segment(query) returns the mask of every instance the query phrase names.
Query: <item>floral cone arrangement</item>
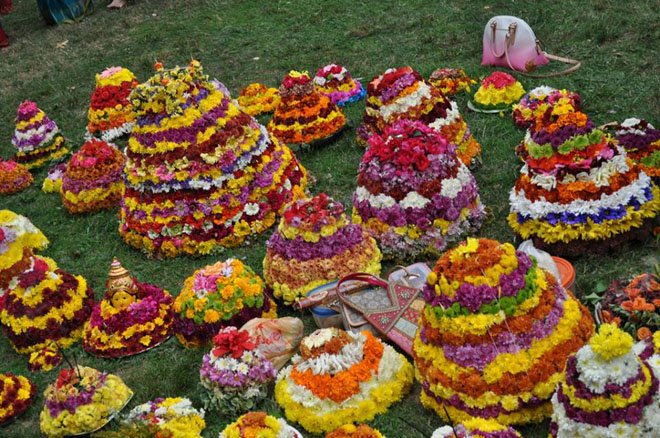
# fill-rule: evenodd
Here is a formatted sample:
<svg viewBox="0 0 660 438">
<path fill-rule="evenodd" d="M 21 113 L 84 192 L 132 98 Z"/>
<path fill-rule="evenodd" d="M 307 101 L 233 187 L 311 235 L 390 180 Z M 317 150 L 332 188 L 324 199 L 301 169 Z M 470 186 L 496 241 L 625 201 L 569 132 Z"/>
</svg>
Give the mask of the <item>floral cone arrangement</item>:
<svg viewBox="0 0 660 438">
<path fill-rule="evenodd" d="M 246 113 L 252 116 L 255 116 L 272 112 L 276 109 L 280 102 L 279 91 L 275 88 L 269 88 L 262 84 L 258 83 L 251 83 L 241 91 L 237 100 L 240 108 Z"/>
<path fill-rule="evenodd" d="M 295 201 L 286 208 L 278 228 L 268 240 L 266 256 L 263 262 L 264 281 L 271 287 L 276 298 L 282 298 L 287 305 L 307 296 L 308 292 L 318 286 L 341 278 L 354 272 L 365 272 L 378 275 L 380 271 L 381 253 L 374 239 L 359 225 L 350 223 L 345 214 L 343 205 L 323 193 L 313 198 Z"/>
<path fill-rule="evenodd" d="M 325 438 L 386 438 L 378 431 L 365 424 L 361 424 L 357 426 L 350 424 L 342 426 L 333 431 L 326 434 Z"/>
<path fill-rule="evenodd" d="M 48 242 L 41 232 L 25 218 L 7 210 L 1 210 L 0 215 L 0 324 L 10 343 L 17 352 L 26 354 L 41 350 L 56 341 L 64 349 L 81 337 L 83 325 L 91 313 L 94 303 L 93 293 L 82 276 L 74 276 L 59 268 L 52 259 L 32 254 L 32 250 L 45 247 Z"/>
<path fill-rule="evenodd" d="M 124 185 L 122 174 L 122 170 L 124 163 L 124 156 L 117 148 L 103 141 L 93 139 L 86 142 L 71 158 L 62 177 L 62 183 L 60 193 L 64 205 L 69 213 L 86 213 L 115 207 L 119 202 Z"/>
<path fill-rule="evenodd" d="M 14 160 L 23 165 L 28 169 L 40 167 L 48 162 L 58 160 L 70 152 L 64 147 L 65 139 L 59 132 L 57 125 L 33 102 L 26 100 L 20 104 L 17 112 L 16 129 L 11 142 L 17 150 Z"/>
<path fill-rule="evenodd" d="M 45 193 L 60 193 L 62 184 L 62 180 L 67 168 L 68 163 L 63 162 L 56 165 L 49 169 L 48 173 L 42 184 L 42 191 Z"/>
<path fill-rule="evenodd" d="M 386 258 L 413 259 L 423 253 L 438 254 L 450 245 L 464 238 L 464 234 L 473 232 L 479 229 L 486 215 L 485 207 L 480 202 L 476 181 L 467 167 L 456 157 L 454 144 L 449 143 L 444 136 L 420 122 L 402 120 L 385 128 L 383 134 L 371 136 L 369 146 L 358 169 L 358 186 L 353 196 L 353 222 L 360 224 L 376 238 Z"/>
<path fill-rule="evenodd" d="M 422 383 L 421 404 L 432 409 L 446 421 L 463 422 L 473 417 L 494 420 L 504 425 L 540 422 L 552 413 L 549 400 L 562 376 L 567 358 L 585 344 L 593 332 L 593 322 L 588 311 L 546 271 L 538 267 L 536 261 L 510 245 L 487 239 L 469 239 L 456 248 L 444 253 L 428 277 L 423 293 L 426 302 L 413 348 L 417 379 Z"/>
<path fill-rule="evenodd" d="M 386 126 L 391 125 L 400 120 L 418 121 L 429 126 L 444 135 L 449 142 L 457 146 L 456 153 L 463 163 L 469 166 L 477 159 L 481 151 L 481 147 L 471 134 L 469 127 L 461 115 L 456 103 L 447 99 L 439 89 L 424 81 L 421 75 L 410 67 L 403 67 L 396 69 L 389 69 L 383 74 L 374 78 L 368 85 L 366 106 L 362 124 L 358 129 L 357 142 L 366 146 L 371 135 L 382 135 Z"/>
<path fill-rule="evenodd" d="M 518 102 L 525 93 L 525 91 L 521 83 L 508 73 L 497 71 L 482 80 L 479 88 L 473 97 L 473 100 L 469 103 L 477 110 L 492 111 L 496 112 L 510 108 L 512 104 Z"/>
<path fill-rule="evenodd" d="M 291 70 L 285 77 L 279 89 L 280 103 L 276 109 L 272 119 L 268 125 L 268 131 L 281 142 L 297 144 L 310 143 L 314 141 L 328 138 L 340 131 L 346 125 L 346 119 L 341 109 L 336 106 L 329 98 L 315 89 L 314 84 L 307 72 L 299 72 Z"/>
<path fill-rule="evenodd" d="M 11 374 L 0 373 L 0 426 L 10 421 L 28 409 L 34 401 L 34 397 L 36 393 L 36 388 L 30 380 L 22 376 L 18 376 Z"/>
<path fill-rule="evenodd" d="M 87 367 L 76 365 L 61 371 L 56 381 L 48 386 L 44 393 L 45 405 L 40 415 L 40 427 L 43 434 L 54 437 L 90 433 L 99 429 L 109 422 L 128 402 L 133 397 L 133 391 L 125 385 L 119 377 Z"/>
<path fill-rule="evenodd" d="M 554 108 L 568 106 L 564 111 L 558 112 L 558 114 L 565 112 L 570 108 L 572 112 L 579 111 L 581 106 L 581 97 L 577 93 L 564 89 L 559 90 L 545 85 L 534 88 L 521 98 L 519 102 L 512 106 L 512 116 L 514 124 L 520 129 L 524 129 L 533 128 L 536 120 L 539 116 L 543 116 L 548 110 L 555 113 Z"/>
<path fill-rule="evenodd" d="M 46 372 L 60 365 L 63 361 L 63 357 L 60 350 L 54 345 L 52 344 L 40 350 L 32 352 L 28 360 L 28 369 L 32 372 Z"/>
<path fill-rule="evenodd" d="M 658 436 L 657 426 L 660 419 L 660 408 L 658 392 L 658 380 L 655 374 L 660 370 L 641 360 L 635 352 L 632 337 L 612 324 L 604 324 L 588 343 L 574 355 L 568 359 L 565 375 L 560 383 L 552 400 L 554 411 L 550 428 L 549 438 L 585 438 L 619 436 L 629 438 L 646 438 Z"/>
<path fill-rule="evenodd" d="M 174 311 L 172 307 L 173 299 L 167 291 L 146 283 L 141 283 L 132 278 L 127 270 L 123 268 L 118 260 L 114 258 L 106 285 L 106 297 L 95 306 L 83 333 L 83 346 L 86 351 L 97 356 L 111 358 L 127 356 L 137 354 L 155 347 L 170 337 L 173 332 Z"/>
<path fill-rule="evenodd" d="M 209 353 L 204 355 L 200 374 L 201 384 L 208 392 L 203 395 L 206 409 L 212 409 L 224 414 L 245 412 L 256 408 L 259 402 L 267 397 L 269 384 L 275 380 L 277 372 L 271 361 L 267 360 L 257 349 L 257 344 L 247 331 L 239 330 L 235 327 L 224 327 L 213 339 L 214 346 Z"/>
<path fill-rule="evenodd" d="M 25 166 L 12 160 L 5 161 L 0 158 L 0 195 L 7 195 L 17 193 L 26 189 L 32 184 L 33 178 L 31 174 Z"/>
<path fill-rule="evenodd" d="M 220 433 L 218 438 L 251 438 L 255 437 L 262 438 L 303 438 L 301 434 L 292 427 L 288 425 L 284 419 L 279 419 L 266 414 L 265 412 L 248 412 L 229 425 Z"/>
<path fill-rule="evenodd" d="M 493 420 L 486 420 L 479 418 L 471 418 L 462 423 L 455 426 L 443 426 L 435 430 L 430 438 L 522 438 L 521 434 L 511 427 L 503 425 Z"/>
<path fill-rule="evenodd" d="M 344 106 L 362 100 L 366 95 L 366 91 L 358 80 L 353 78 L 349 71 L 344 67 L 334 64 L 329 64 L 319 69 L 313 79 L 316 90 L 331 99 L 332 103 L 340 106 Z"/>
<path fill-rule="evenodd" d="M 383 413 L 394 403 L 406 395 L 412 385 L 413 369 L 405 357 L 367 331 L 355 333 L 332 328 L 318 330 L 301 340 L 300 355 L 293 356 L 292 364 L 282 370 L 278 376 L 275 391 L 275 398 L 286 414 L 288 420 L 297 422 L 309 432 L 317 434 L 331 431 L 347 423 L 370 421 L 378 414 Z"/>
<path fill-rule="evenodd" d="M 260 233 L 275 223 L 277 215 L 294 196 L 294 192 L 302 192 L 307 185 L 306 173 L 289 148 L 270 136 L 254 118 L 243 112 L 219 89 L 224 87 L 216 81 L 210 81 L 196 60 L 187 67 L 165 70 L 159 64 L 157 74 L 133 90 L 130 99 L 137 117 L 128 145 L 125 172 L 126 188 L 120 203 L 120 233 L 127 243 L 150 253 L 172 257 L 182 253 L 207 255 L 217 246 L 231 247 L 240 244 L 248 235 Z"/>
<path fill-rule="evenodd" d="M 660 129 L 657 129 L 645 120 L 634 118 L 628 118 L 615 127 L 615 138 L 620 146 L 624 148 L 628 156 L 648 175 L 653 178 L 656 182 L 660 183 Z"/>
<path fill-rule="evenodd" d="M 132 72 L 125 68 L 119 67 L 111 67 L 96 75 L 96 86 L 91 98 L 90 107 L 88 111 L 88 120 L 87 131 L 89 136 L 93 136 L 108 142 L 127 134 L 131 131 L 135 118 L 129 96 L 133 89 L 138 85 L 138 81 Z"/>
<path fill-rule="evenodd" d="M 252 318 L 277 318 L 276 305 L 266 292 L 263 280 L 248 266 L 236 259 L 228 259 L 198 270 L 185 280 L 184 288 L 174 302 L 175 320 L 175 331 L 178 339 L 185 347 L 199 347 L 210 343 L 219 330 L 228 326 L 240 327 Z"/>
<path fill-rule="evenodd" d="M 601 131 L 593 128 L 593 122 L 582 112 L 562 114 L 551 123 L 528 135 L 525 141 L 528 156 L 510 196 L 510 213 L 508 221 L 514 232 L 524 239 L 533 239 L 535 246 L 552 254 L 570 256 L 589 252 L 608 251 L 631 239 L 644 239 L 650 233 L 653 219 L 660 210 L 660 189 L 626 156 L 626 152 Z"/>
<path fill-rule="evenodd" d="M 469 77 L 463 69 L 457 68 L 438 68 L 429 76 L 429 83 L 440 90 L 444 95 L 449 96 L 454 95 L 462 91 L 471 92 L 470 86 L 476 84 L 477 81 Z"/>
</svg>

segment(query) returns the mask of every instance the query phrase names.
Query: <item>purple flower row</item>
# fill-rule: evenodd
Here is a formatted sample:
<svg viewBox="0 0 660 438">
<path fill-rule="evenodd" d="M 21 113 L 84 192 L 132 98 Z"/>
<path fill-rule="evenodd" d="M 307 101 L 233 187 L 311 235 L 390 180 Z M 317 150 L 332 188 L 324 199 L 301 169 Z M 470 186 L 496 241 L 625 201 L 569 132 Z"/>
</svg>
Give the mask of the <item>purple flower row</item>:
<svg viewBox="0 0 660 438">
<path fill-rule="evenodd" d="M 568 125 L 561 127 L 550 133 L 545 129 L 541 129 L 541 130 L 532 134 L 532 138 L 537 144 L 542 145 L 550 143 L 555 147 L 558 147 L 567 140 L 575 136 L 589 134 L 594 128 L 594 122 L 589 119 L 584 127 L 578 127 L 574 125 Z"/>
<path fill-rule="evenodd" d="M 660 129 L 654 129 L 652 130 L 648 130 L 645 135 L 627 134 L 623 134 L 616 137 L 616 138 L 623 147 L 628 150 L 644 150 L 649 148 L 651 144 L 657 142 L 660 138 Z"/>
<path fill-rule="evenodd" d="M 358 245 L 363 241 L 364 237 L 362 228 L 358 225 L 353 224 L 349 224 L 343 228 L 337 230 L 333 235 L 326 237 L 321 237 L 318 242 L 314 243 L 306 241 L 300 236 L 290 240 L 285 238 L 278 232 L 273 233 L 267 242 L 267 248 L 285 259 L 296 259 L 302 261 L 320 258 L 325 259 L 344 253 L 348 250 Z"/>
<path fill-rule="evenodd" d="M 43 133 L 34 135 L 28 138 L 18 139 L 16 132 L 12 139 L 12 143 L 19 151 L 24 152 L 27 150 L 31 150 L 36 147 L 41 145 L 43 147 L 50 145 L 42 145 L 41 144 L 44 140 L 52 131 L 57 129 L 57 125 L 46 116 L 42 121 L 32 124 L 19 132 L 26 132 L 31 129 L 46 125 L 46 128 Z"/>
<path fill-rule="evenodd" d="M 602 397 L 602 394 L 594 394 L 579 378 L 579 373 L 577 369 L 577 360 L 575 356 L 571 356 L 567 362 L 566 371 L 566 385 L 573 387 L 575 390 L 575 396 L 582 399 L 591 400 L 597 397 Z M 632 386 L 641 381 L 646 381 L 642 367 L 640 366 L 637 374 L 629 379 L 621 385 L 610 382 L 606 384 L 604 394 L 610 395 L 617 394 L 627 399 L 632 396 Z"/>
<path fill-rule="evenodd" d="M 97 385 L 92 387 L 87 388 L 80 392 L 76 395 L 68 396 L 65 401 L 60 402 L 50 399 L 46 400 L 46 406 L 52 418 L 56 418 L 62 411 L 67 410 L 72 414 L 74 414 L 77 408 L 80 406 L 92 403 L 92 399 L 98 388 L 101 388 L 105 383 L 107 376 L 105 373 L 101 373 L 97 381 Z"/>
<path fill-rule="evenodd" d="M 396 80 L 395 84 L 390 87 L 384 89 L 382 93 L 378 97 L 381 102 L 385 104 L 397 97 L 398 97 L 401 91 L 415 83 L 417 79 L 413 73 L 409 73 L 402 76 Z"/>
<path fill-rule="evenodd" d="M 66 192 L 70 192 L 77 194 L 83 191 L 93 190 L 98 188 L 109 189 L 112 184 L 122 180 L 122 168 L 120 167 L 96 180 L 81 179 L 79 180 L 70 178 L 64 174 L 62 178 L 62 190 Z"/>
<path fill-rule="evenodd" d="M 211 361 L 211 353 L 204 354 L 202 366 L 200 370 L 200 378 L 211 386 L 218 386 L 241 387 L 246 385 L 259 384 L 265 384 L 273 380 L 276 376 L 277 372 L 269 360 L 261 360 L 255 364 L 248 364 L 248 370 L 245 374 L 237 370 L 221 369 L 217 369 L 214 362 Z"/>
</svg>

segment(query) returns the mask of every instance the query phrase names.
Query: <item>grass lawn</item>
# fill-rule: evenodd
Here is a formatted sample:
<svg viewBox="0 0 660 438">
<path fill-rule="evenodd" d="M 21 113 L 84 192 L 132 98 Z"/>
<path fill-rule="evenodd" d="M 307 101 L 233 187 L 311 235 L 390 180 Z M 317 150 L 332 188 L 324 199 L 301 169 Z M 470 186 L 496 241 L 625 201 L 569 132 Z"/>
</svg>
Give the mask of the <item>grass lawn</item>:
<svg viewBox="0 0 660 438">
<path fill-rule="evenodd" d="M 513 1 L 320 1 L 130 0 L 123 11 L 108 11 L 100 0 L 97 11 L 80 23 L 46 28 L 33 0 L 15 0 L 15 11 L 1 21 L 13 44 L 0 52 L 0 154 L 7 158 L 14 154 L 10 143 L 17 106 L 25 98 L 33 99 L 57 122 L 74 150 L 80 146 L 87 121 L 86 114 L 96 74 L 109 66 L 120 65 L 131 69 L 141 81 L 150 77 L 156 59 L 168 67 L 187 64 L 193 57 L 201 60 L 206 72 L 225 83 L 235 97 L 243 86 L 255 81 L 276 87 L 289 69 L 314 71 L 331 61 L 345 66 L 365 83 L 387 68 L 410 65 L 427 77 L 435 68 L 460 66 L 475 77 L 492 71 L 480 66 L 482 27 L 492 15 L 515 15 L 527 20 L 550 52 L 583 60 L 583 68 L 576 73 L 545 80 L 521 79 L 527 90 L 543 83 L 580 92 L 585 110 L 597 124 L 637 116 L 660 124 L 660 69 L 657 59 L 657 43 L 660 39 L 660 15 L 655 1 L 630 2 L 565 0 L 560 2 Z M 2 199 L 0 206 L 27 216 L 52 240 L 45 254 L 55 259 L 63 269 L 86 277 L 100 299 L 111 259 L 116 255 L 140 280 L 155 283 L 177 294 L 185 280 L 195 269 L 229 256 L 239 257 L 260 272 L 268 233 L 238 248 L 219 255 L 198 258 L 180 257 L 173 260 L 151 260 L 124 244 L 117 232 L 116 211 L 70 217 L 57 195 L 46 195 L 39 190 L 47 170 L 35 172 L 35 184 L 23 193 Z M 81 363 L 119 374 L 136 394 L 130 406 L 161 396 L 187 396 L 200 406 L 197 383 L 203 351 L 187 351 L 173 338 L 160 347 L 137 357 L 117 360 L 94 359 L 78 346 L 72 348 Z M 508 116 L 464 114 L 483 150 L 483 165 L 475 172 L 483 202 L 493 210 L 495 220 L 482 229 L 481 235 L 510 242 L 513 236 L 505 221 L 509 192 L 520 166 L 512 150 L 524 134 L 515 129 Z M 360 122 L 364 104 L 360 102 L 345 111 L 352 124 L 334 144 L 298 152 L 298 157 L 316 178 L 313 193 L 325 191 L 350 206 L 350 196 L 355 187 L 356 172 L 363 150 L 354 144 L 355 128 Z M 589 294 L 597 284 L 641 271 L 658 262 L 658 242 L 648 241 L 612 255 L 584 256 L 575 260 L 578 292 Z M 441 421 L 435 414 L 420 408 L 417 384 L 412 394 L 385 414 L 376 418 L 372 424 L 389 437 L 428 438 Z M 34 375 L 26 370 L 27 358 L 14 353 L 6 339 L 0 336 L 0 371 L 28 375 L 38 386 L 38 397 L 28 412 L 0 432 L 1 437 L 34 437 L 39 435 L 39 414 L 44 402 L 41 392 L 55 379 L 57 371 Z M 205 436 L 214 438 L 230 419 L 208 412 Z M 519 428 L 525 437 L 539 438 L 547 435 L 547 423 Z M 263 408 L 281 415 L 276 403 L 269 399 Z M 313 330 L 313 320 L 305 316 L 306 330 Z"/>
</svg>

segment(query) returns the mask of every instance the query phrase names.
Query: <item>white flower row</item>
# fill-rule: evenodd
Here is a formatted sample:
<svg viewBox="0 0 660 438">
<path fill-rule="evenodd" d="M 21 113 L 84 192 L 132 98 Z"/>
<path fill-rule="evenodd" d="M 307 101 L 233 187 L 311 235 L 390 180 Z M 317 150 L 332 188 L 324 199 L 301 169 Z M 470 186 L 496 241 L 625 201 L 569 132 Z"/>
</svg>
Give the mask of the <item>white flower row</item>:
<svg viewBox="0 0 660 438">
<path fill-rule="evenodd" d="M 532 89 L 529 93 L 529 97 L 533 99 L 542 99 L 557 91 L 555 88 L 546 85 L 542 85 Z"/>
<path fill-rule="evenodd" d="M 86 130 L 84 137 L 86 141 L 96 138 L 100 138 L 102 141 L 109 142 L 125 135 L 129 135 L 135 123 L 132 122 L 127 122 L 118 127 L 112 128 L 107 130 L 101 131 L 96 135 L 89 132 L 89 129 Z"/>
<path fill-rule="evenodd" d="M 20 147 L 20 151 L 25 152 L 30 152 L 40 148 L 51 143 L 55 136 L 58 134 L 59 130 L 56 125 L 54 129 L 47 133 L 43 140 L 39 144 L 26 147 Z M 15 133 L 17 140 L 25 140 L 29 139 L 33 136 L 38 135 L 43 135 L 47 125 L 42 125 L 38 128 L 29 130 L 24 133 L 17 131 Z M 15 146 L 18 142 L 12 139 L 12 142 Z"/>
<path fill-rule="evenodd" d="M 617 385 L 621 385 L 636 376 L 639 372 L 641 364 L 638 357 L 633 349 L 621 356 L 606 361 L 593 351 L 590 345 L 586 345 L 579 350 L 576 354 L 576 367 L 580 375 L 579 379 L 594 393 L 601 394 L 605 393 L 605 386 L 609 383 Z"/>
<path fill-rule="evenodd" d="M 406 112 L 411 108 L 420 104 L 423 99 L 431 99 L 431 89 L 429 85 L 420 81 L 417 88 L 411 93 L 403 97 L 395 99 L 394 102 L 380 106 L 379 112 L 386 122 L 390 122 L 390 118 L 394 115 Z"/>
<path fill-rule="evenodd" d="M 296 367 L 300 372 L 304 372 L 310 369 L 314 375 L 331 374 L 333 375 L 346 370 L 362 360 L 364 355 L 364 347 L 366 340 L 366 336 L 361 333 L 356 333 L 348 332 L 352 339 L 350 343 L 346 344 L 337 354 L 332 354 L 324 353 L 319 356 L 302 361 L 298 355 L 292 362 L 297 363 Z"/>
<path fill-rule="evenodd" d="M 450 102 L 451 105 L 449 109 L 447 109 L 445 118 L 438 118 L 428 126 L 435 130 L 439 130 L 443 126 L 447 126 L 452 124 L 456 122 L 460 119 L 461 115 L 460 116 L 460 111 L 457 104 L 453 101 Z"/>
</svg>

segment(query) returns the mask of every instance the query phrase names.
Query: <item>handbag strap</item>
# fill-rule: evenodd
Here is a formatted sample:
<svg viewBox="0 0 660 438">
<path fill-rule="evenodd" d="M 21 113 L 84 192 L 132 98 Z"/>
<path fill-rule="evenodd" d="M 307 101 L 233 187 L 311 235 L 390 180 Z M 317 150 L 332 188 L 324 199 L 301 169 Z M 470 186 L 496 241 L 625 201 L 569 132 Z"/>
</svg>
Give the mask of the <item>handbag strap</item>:
<svg viewBox="0 0 660 438">
<path fill-rule="evenodd" d="M 360 281 L 375 286 L 387 288 L 388 284 L 387 282 L 374 275 L 366 273 L 354 273 L 346 276 L 339 280 L 336 286 L 336 295 L 342 303 L 350 307 L 363 313 L 363 309 L 361 309 L 354 303 L 349 300 L 345 297 L 346 291 L 341 291 L 341 285 L 348 281 Z"/>
<path fill-rule="evenodd" d="M 540 78 L 544 78 L 557 76 L 567 74 L 577 70 L 581 67 L 581 61 L 554 55 L 548 53 L 544 53 L 547 58 L 553 60 L 569 64 L 572 64 L 572 66 L 564 70 L 542 74 L 532 74 L 521 70 L 517 70 L 512 64 L 510 60 L 508 51 L 510 42 L 508 33 L 505 39 L 504 50 L 506 59 L 508 64 L 511 69 L 527 77 Z M 537 52 L 542 52 L 538 39 L 536 42 Z"/>
</svg>

